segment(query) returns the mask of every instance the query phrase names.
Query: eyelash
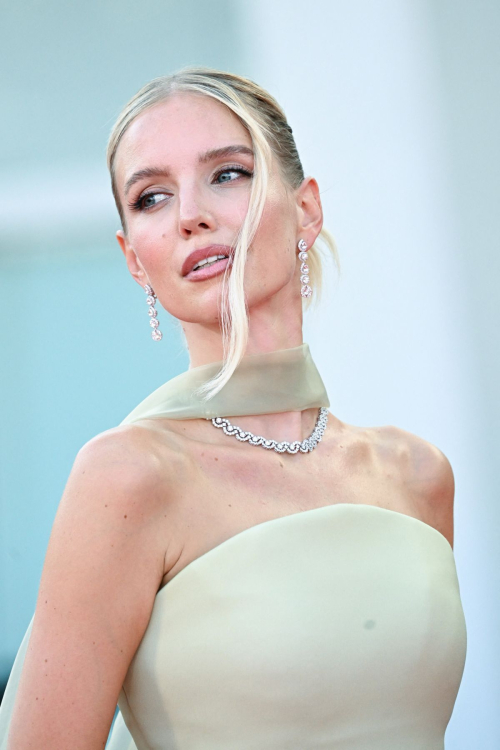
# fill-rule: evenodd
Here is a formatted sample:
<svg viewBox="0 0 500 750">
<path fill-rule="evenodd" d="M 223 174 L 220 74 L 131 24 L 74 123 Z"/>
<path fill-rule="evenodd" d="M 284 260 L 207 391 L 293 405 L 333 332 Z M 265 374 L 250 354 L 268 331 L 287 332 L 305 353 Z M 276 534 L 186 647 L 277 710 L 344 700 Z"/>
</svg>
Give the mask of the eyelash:
<svg viewBox="0 0 500 750">
<path fill-rule="evenodd" d="M 155 207 L 154 205 L 148 208 L 143 206 L 143 201 L 150 196 L 163 191 L 152 190 L 151 192 L 140 195 L 137 200 L 128 203 L 129 208 L 134 211 L 148 211 Z M 229 171 L 236 172 L 249 177 L 253 176 L 254 173 L 240 166 L 230 166 L 219 170 L 214 176 L 214 180 L 222 174 Z"/>
</svg>

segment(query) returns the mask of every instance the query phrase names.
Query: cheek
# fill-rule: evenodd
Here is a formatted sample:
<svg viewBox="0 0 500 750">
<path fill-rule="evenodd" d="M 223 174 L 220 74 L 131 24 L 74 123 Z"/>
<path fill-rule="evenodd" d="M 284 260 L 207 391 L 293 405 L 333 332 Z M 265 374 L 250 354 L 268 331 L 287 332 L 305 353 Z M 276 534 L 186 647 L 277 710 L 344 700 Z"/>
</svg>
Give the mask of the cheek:
<svg viewBox="0 0 500 750">
<path fill-rule="evenodd" d="M 137 254 L 146 271 L 152 272 L 156 269 L 162 269 L 166 267 L 168 260 L 172 255 L 174 248 L 174 239 L 171 227 L 164 221 L 154 220 L 158 217 L 147 216 L 143 221 L 142 217 L 137 221 L 133 222 L 129 229 L 129 241 Z"/>
<path fill-rule="evenodd" d="M 270 194 L 266 203 L 261 222 L 256 238 L 255 244 L 260 250 L 268 255 L 270 261 L 274 258 L 278 259 L 281 264 L 288 264 L 293 266 L 295 259 L 294 251 L 295 239 L 294 209 L 284 194 L 280 193 Z"/>
<path fill-rule="evenodd" d="M 259 303 L 292 282 L 296 271 L 295 238 L 296 226 L 294 222 L 295 216 L 293 208 L 288 201 L 281 196 L 271 196 L 266 203 L 261 222 L 252 245 L 252 251 L 248 259 L 247 290 L 249 294 L 250 305 Z"/>
<path fill-rule="evenodd" d="M 234 241 L 244 221 L 248 211 L 249 201 L 249 191 L 235 190 L 230 199 L 219 200 L 213 204 L 212 217 L 217 228 L 221 233 L 222 239 L 224 239 L 224 231 L 229 230 L 233 236 L 226 239 Z"/>
</svg>

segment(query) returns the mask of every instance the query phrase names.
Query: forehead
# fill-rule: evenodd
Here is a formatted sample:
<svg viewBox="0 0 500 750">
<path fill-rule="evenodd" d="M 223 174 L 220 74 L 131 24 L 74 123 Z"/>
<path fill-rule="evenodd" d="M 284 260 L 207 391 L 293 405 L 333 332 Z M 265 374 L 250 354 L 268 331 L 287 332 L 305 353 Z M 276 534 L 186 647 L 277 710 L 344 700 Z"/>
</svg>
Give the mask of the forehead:
<svg viewBox="0 0 500 750">
<path fill-rule="evenodd" d="M 124 134 L 118 147 L 115 159 L 115 174 L 119 185 L 123 183 L 129 173 L 146 167 L 186 165 L 197 160 L 198 154 L 213 148 L 237 144 L 252 145 L 250 136 L 247 130 L 232 111 L 222 103 L 208 96 L 184 92 L 179 92 L 169 97 L 166 101 L 156 104 L 136 117 Z"/>
</svg>

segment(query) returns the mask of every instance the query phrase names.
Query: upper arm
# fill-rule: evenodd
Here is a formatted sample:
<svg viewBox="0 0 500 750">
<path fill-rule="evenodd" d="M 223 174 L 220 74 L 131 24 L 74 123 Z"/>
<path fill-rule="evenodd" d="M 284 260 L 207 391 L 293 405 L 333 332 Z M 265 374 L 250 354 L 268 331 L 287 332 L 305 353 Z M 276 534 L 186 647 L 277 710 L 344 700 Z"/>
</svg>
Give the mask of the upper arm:
<svg viewBox="0 0 500 750">
<path fill-rule="evenodd" d="M 455 481 L 452 467 L 446 455 L 436 446 L 422 438 L 400 429 L 400 434 L 402 438 L 402 449 L 405 484 L 423 520 L 441 532 L 453 548 L 453 518 L 455 487 Z"/>
<path fill-rule="evenodd" d="M 158 521 L 163 504 L 165 484 L 155 454 L 145 449 L 143 433 L 130 427 L 104 433 L 86 444 L 77 455 L 57 511 L 44 563 L 32 631 L 19 686 L 9 738 L 10 747 L 22 750 L 35 747 L 39 750 L 94 750 L 105 746 L 119 693 L 129 665 L 147 626 L 156 594 L 163 574 L 164 546 Z"/>
</svg>

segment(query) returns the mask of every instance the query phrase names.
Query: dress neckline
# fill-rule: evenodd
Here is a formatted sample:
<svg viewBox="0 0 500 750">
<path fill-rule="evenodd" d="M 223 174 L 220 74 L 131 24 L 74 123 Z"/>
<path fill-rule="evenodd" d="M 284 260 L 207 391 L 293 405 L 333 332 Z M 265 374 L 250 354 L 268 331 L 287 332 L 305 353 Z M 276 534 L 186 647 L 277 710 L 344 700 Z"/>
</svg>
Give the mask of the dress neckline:
<svg viewBox="0 0 500 750">
<path fill-rule="evenodd" d="M 338 513 L 353 514 L 353 521 L 357 522 L 356 516 L 373 513 L 385 515 L 387 519 L 392 519 L 394 523 L 409 524 L 420 530 L 424 535 L 429 535 L 438 541 L 455 561 L 453 549 L 448 539 L 436 528 L 414 516 L 387 508 L 366 503 L 356 503 L 338 502 L 287 514 L 256 523 L 234 534 L 195 558 L 181 569 L 174 577 L 157 591 L 156 600 L 163 595 L 165 589 L 172 591 L 174 581 L 194 573 L 201 566 L 220 555 L 225 553 L 226 549 L 245 541 L 249 537 L 251 541 L 255 541 L 255 535 L 262 533 L 269 533 L 270 529 L 277 530 L 284 526 L 301 522 L 305 520 L 314 519 L 321 524 L 325 523 L 323 516 L 335 518 Z M 178 581 L 175 586 L 179 585 Z"/>
<path fill-rule="evenodd" d="M 308 344 L 304 343 L 296 347 L 264 353 L 244 355 L 231 377 L 224 387 L 207 402 L 195 394 L 196 389 L 219 373 L 223 363 L 216 362 L 192 368 L 171 379 L 154 391 L 129 413 L 120 424 L 126 424 L 149 418 L 188 419 L 253 415 L 305 410 L 309 408 L 330 406 L 325 386 L 312 357 Z"/>
</svg>

